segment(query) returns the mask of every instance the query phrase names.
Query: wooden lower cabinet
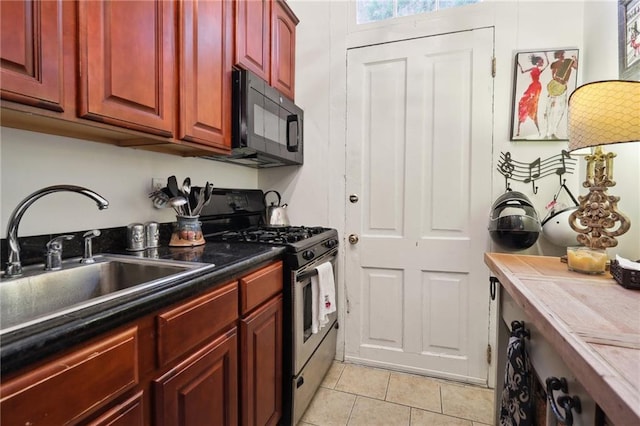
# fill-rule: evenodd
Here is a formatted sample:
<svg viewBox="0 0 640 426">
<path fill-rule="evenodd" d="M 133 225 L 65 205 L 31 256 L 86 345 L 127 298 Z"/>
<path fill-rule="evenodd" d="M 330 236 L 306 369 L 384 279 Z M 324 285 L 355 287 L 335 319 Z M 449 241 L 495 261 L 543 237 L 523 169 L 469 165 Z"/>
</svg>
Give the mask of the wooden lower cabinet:
<svg viewBox="0 0 640 426">
<path fill-rule="evenodd" d="M 265 266 L 250 274 L 241 277 L 239 282 L 240 298 L 240 343 L 241 365 L 240 404 L 242 425 L 260 426 L 277 424 L 282 414 L 283 296 L 283 264 L 281 260 Z"/>
<path fill-rule="evenodd" d="M 236 425 L 238 417 L 237 384 L 237 334 L 235 328 L 216 341 L 212 342 L 172 369 L 162 377 L 154 381 L 153 389 L 155 396 L 155 425 L 162 426 Z"/>
<path fill-rule="evenodd" d="M 274 425 L 280 420 L 282 411 L 282 359 L 283 329 L 282 261 L 275 261 L 243 276 L 237 281 L 231 281 L 147 315 L 23 370 L 0 377 L 0 425 L 58 425 L 64 424 L 137 426 L 142 425 L 174 426 L 229 425 Z"/>
<path fill-rule="evenodd" d="M 3 376 L 0 388 L 0 425 L 57 425 L 77 422 L 104 407 L 138 385 L 139 381 L 138 368 L 138 331 L 136 326 L 125 330 L 111 334 L 54 359 L 20 375 L 6 380 Z"/>
<path fill-rule="evenodd" d="M 282 413 L 282 352 L 283 300 L 281 295 L 269 301 L 241 321 L 241 344 L 240 349 L 242 360 L 242 392 L 241 401 L 242 425 L 275 425 L 280 420 Z"/>
<path fill-rule="evenodd" d="M 122 403 L 116 404 L 106 412 L 96 419 L 87 423 L 90 426 L 144 426 L 144 415 L 143 394 L 142 390 Z"/>
</svg>

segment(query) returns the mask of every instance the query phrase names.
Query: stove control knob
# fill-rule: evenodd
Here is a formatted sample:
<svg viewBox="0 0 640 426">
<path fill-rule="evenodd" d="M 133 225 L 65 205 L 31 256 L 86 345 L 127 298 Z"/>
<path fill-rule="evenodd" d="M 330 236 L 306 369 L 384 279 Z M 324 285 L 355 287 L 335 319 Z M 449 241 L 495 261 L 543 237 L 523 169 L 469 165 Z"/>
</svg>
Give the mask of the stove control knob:
<svg viewBox="0 0 640 426">
<path fill-rule="evenodd" d="M 302 253 L 302 257 L 307 261 L 312 259 L 315 257 L 315 253 L 311 250 L 306 250 Z"/>
<path fill-rule="evenodd" d="M 335 239 L 329 239 L 324 243 L 325 247 L 330 248 L 330 249 L 337 246 L 338 245 L 338 241 Z"/>
</svg>

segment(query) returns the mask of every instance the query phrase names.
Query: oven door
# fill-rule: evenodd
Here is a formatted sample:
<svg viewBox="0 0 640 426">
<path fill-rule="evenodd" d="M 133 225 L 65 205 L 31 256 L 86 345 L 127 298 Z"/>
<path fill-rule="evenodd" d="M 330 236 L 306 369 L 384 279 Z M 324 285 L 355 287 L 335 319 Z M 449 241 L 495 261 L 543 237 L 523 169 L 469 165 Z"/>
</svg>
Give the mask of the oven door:
<svg viewBox="0 0 640 426">
<path fill-rule="evenodd" d="M 292 319 L 294 323 L 292 328 L 293 332 L 294 362 L 294 375 L 299 373 L 322 341 L 325 335 L 332 329 L 337 318 L 337 311 L 329 314 L 329 322 L 316 333 L 312 333 L 312 294 L 311 277 L 314 273 L 316 267 L 325 262 L 331 262 L 334 273 L 334 283 L 335 281 L 335 264 L 337 251 L 333 251 L 316 260 L 304 268 L 293 272 L 293 312 Z"/>
</svg>

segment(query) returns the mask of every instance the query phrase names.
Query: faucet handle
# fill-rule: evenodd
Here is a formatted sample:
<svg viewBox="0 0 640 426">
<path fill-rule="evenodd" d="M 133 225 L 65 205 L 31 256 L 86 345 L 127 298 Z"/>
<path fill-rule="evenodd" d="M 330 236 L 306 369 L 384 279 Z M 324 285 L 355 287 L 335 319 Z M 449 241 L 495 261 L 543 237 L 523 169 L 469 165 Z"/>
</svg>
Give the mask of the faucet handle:
<svg viewBox="0 0 640 426">
<path fill-rule="evenodd" d="M 79 263 L 85 264 L 89 264 L 96 262 L 92 255 L 92 239 L 96 237 L 101 235 L 101 231 L 96 229 L 85 232 L 87 233 L 83 234 L 84 240 L 84 254 Z"/>
<path fill-rule="evenodd" d="M 47 252 L 46 257 L 45 270 L 51 271 L 52 270 L 57 270 L 61 269 L 62 259 L 62 242 L 65 240 L 70 240 L 74 238 L 74 235 L 64 235 L 58 236 L 50 240 L 46 245 Z"/>
<path fill-rule="evenodd" d="M 47 250 L 61 250 L 62 248 L 62 241 L 66 240 L 70 240 L 74 238 L 74 235 L 68 234 L 64 235 L 62 235 L 55 237 L 52 239 L 46 244 Z"/>
</svg>

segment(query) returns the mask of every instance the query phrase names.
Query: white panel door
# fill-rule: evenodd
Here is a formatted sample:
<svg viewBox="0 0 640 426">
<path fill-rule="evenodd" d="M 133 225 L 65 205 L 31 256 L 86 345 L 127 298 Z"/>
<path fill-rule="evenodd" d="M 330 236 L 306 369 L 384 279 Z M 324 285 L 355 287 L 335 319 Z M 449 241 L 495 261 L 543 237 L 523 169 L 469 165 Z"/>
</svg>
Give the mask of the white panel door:
<svg viewBox="0 0 640 426">
<path fill-rule="evenodd" d="M 357 194 L 358 202 L 347 201 L 346 231 L 358 237 L 359 241 L 346 247 L 346 293 L 347 301 L 345 358 L 351 361 L 460 380 L 471 383 L 486 383 L 488 372 L 486 357 L 489 320 L 488 273 L 483 262 L 483 254 L 489 247 L 487 223 L 491 200 L 492 101 L 493 83 L 491 68 L 493 49 L 493 29 L 481 29 L 359 48 L 349 50 L 347 58 L 347 146 L 346 195 Z"/>
</svg>

